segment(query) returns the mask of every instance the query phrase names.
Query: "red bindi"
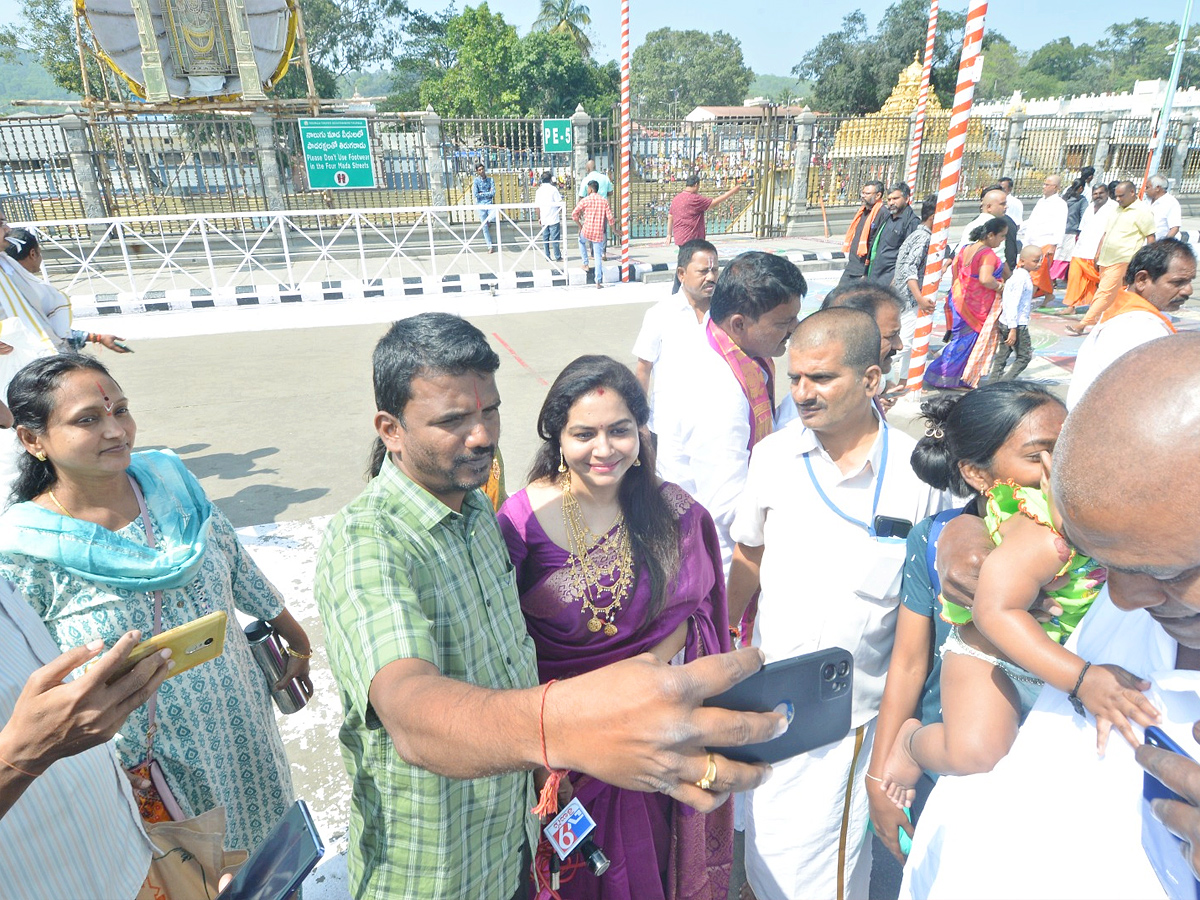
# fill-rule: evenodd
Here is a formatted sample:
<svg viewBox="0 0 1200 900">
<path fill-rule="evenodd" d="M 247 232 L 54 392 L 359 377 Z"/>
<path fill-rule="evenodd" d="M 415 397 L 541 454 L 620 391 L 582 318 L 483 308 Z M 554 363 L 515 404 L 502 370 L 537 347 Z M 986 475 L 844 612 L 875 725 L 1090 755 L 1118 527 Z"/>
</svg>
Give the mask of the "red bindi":
<svg viewBox="0 0 1200 900">
<path fill-rule="evenodd" d="M 105 410 L 107 415 L 112 416 L 113 412 L 113 403 L 107 395 L 104 389 L 99 382 L 95 383 L 102 397 Z"/>
<path fill-rule="evenodd" d="M 600 396 L 604 396 L 605 390 L 602 386 L 597 389 L 597 394 Z"/>
</svg>

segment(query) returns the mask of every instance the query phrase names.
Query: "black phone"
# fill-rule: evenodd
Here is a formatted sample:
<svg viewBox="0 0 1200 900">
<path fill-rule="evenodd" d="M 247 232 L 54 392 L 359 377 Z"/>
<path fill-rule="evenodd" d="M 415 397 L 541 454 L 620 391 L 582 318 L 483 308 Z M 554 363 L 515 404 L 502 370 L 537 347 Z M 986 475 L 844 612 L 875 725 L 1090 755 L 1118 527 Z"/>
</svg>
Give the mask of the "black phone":
<svg viewBox="0 0 1200 900">
<path fill-rule="evenodd" d="M 296 891 L 324 855 L 324 846 L 307 806 L 303 800 L 296 800 L 260 845 L 243 865 L 226 888 L 218 896 L 220 900 L 285 900 Z"/>
<path fill-rule="evenodd" d="M 914 524 L 908 520 L 881 515 L 877 515 L 874 520 L 873 525 L 876 537 L 885 538 L 898 538 L 903 539 L 907 537 Z"/>
<path fill-rule="evenodd" d="M 1193 876 L 1188 859 L 1181 854 L 1182 841 L 1152 814 L 1150 803 L 1158 798 L 1187 802 L 1147 771 L 1144 776 L 1142 811 L 1142 846 L 1165 891 L 1172 900 L 1200 900 L 1200 882 Z M 1189 760 L 1193 758 L 1158 727 L 1152 726 L 1145 729 L 1145 743 L 1180 755 Z"/>
<path fill-rule="evenodd" d="M 853 656 L 842 648 L 830 648 L 765 665 L 761 670 L 727 691 L 704 701 L 704 705 L 740 711 L 762 712 L 781 711 L 788 717 L 789 727 L 784 734 L 767 742 L 739 747 L 713 747 L 707 748 L 734 760 L 755 763 L 774 763 L 842 739 L 850 731 L 853 676 Z"/>
</svg>

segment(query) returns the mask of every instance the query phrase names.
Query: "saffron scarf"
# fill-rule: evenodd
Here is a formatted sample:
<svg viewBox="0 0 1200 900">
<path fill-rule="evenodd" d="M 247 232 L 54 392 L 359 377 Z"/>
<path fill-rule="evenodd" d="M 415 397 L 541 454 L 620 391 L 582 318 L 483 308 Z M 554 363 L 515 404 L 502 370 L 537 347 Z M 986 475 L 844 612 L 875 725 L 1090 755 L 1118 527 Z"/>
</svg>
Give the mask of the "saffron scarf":
<svg viewBox="0 0 1200 900">
<path fill-rule="evenodd" d="M 765 360 L 749 356 L 737 346 L 729 336 L 709 319 L 706 325 L 706 334 L 709 345 L 721 356 L 730 367 L 750 405 L 750 418 L 751 436 L 748 446 L 748 450 L 772 432 L 774 415 L 774 365 L 772 360 Z"/>
<path fill-rule="evenodd" d="M 1163 322 L 1172 334 L 1178 332 L 1168 316 L 1147 300 L 1136 293 L 1126 290 L 1122 290 L 1111 305 L 1100 317 L 1100 323 L 1108 321 L 1117 316 L 1129 312 L 1142 311 L 1154 314 Z"/>
<path fill-rule="evenodd" d="M 54 513 L 30 501 L 14 504 L 0 518 L 0 553 L 23 555 L 50 561 L 83 580 L 122 589 L 143 592 L 181 587 L 194 579 L 207 549 L 212 507 L 197 480 L 171 451 L 146 451 L 134 454 L 127 472 L 136 479 L 155 524 L 156 547 L 149 547 L 99 525 Z"/>
<path fill-rule="evenodd" d="M 873 223 L 880 210 L 884 205 L 883 201 L 878 201 L 871 209 L 867 220 L 861 232 L 855 252 L 858 257 L 866 257 L 869 253 L 868 240 Z M 849 253 L 851 249 L 851 244 L 859 222 L 867 211 L 865 207 L 860 206 L 845 235 L 843 245 L 843 252 Z"/>
</svg>

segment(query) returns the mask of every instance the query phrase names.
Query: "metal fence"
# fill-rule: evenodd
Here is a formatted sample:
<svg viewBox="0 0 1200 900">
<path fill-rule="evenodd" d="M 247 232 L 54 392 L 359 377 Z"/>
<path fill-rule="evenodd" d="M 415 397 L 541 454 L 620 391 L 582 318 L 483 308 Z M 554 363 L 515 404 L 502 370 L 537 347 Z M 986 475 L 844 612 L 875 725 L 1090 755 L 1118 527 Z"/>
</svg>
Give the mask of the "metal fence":
<svg viewBox="0 0 1200 900">
<path fill-rule="evenodd" d="M 466 222 L 474 220 L 471 182 L 480 161 L 497 181 L 497 203 L 530 203 L 542 171 L 552 169 L 569 203 L 577 197 L 578 153 L 543 153 L 540 119 L 441 119 L 420 113 L 347 112 L 369 122 L 375 179 L 374 188 L 339 191 L 311 189 L 307 182 L 296 116 L 252 117 L 245 113 L 158 115 L 99 114 L 0 119 L 0 203 L 11 220 L 37 221 L 150 215 L 166 217 L 214 213 L 457 206 L 446 215 Z M 912 122 L 905 116 L 787 116 L 770 107 L 757 114 L 703 121 L 645 119 L 633 123 L 630 214 L 633 238 L 663 238 L 669 205 L 690 172 L 699 173 L 704 194 L 716 197 L 738 182 L 744 189 L 707 215 L 708 233 L 779 234 L 790 215 L 809 207 L 855 207 L 863 182 L 877 179 L 889 184 L 904 178 Z M 959 192 L 970 196 L 1005 173 L 1014 178 L 1018 195 L 1038 197 L 1045 174 L 1067 175 L 1093 163 L 1102 177 L 1140 179 L 1146 173 L 1150 119 L 1091 116 L 974 117 L 969 125 Z M 1200 137 L 1192 125 L 1175 120 L 1167 131 L 1162 172 L 1178 179 L 1177 193 L 1200 193 Z M 619 180 L 619 129 L 615 115 L 592 118 L 577 138 L 600 170 Z M 937 189 L 949 117 L 943 114 L 930 117 L 918 169 L 917 197 Z M 796 169 L 806 173 L 797 191 Z M 811 131 L 811 143 L 796 143 Z"/>
</svg>

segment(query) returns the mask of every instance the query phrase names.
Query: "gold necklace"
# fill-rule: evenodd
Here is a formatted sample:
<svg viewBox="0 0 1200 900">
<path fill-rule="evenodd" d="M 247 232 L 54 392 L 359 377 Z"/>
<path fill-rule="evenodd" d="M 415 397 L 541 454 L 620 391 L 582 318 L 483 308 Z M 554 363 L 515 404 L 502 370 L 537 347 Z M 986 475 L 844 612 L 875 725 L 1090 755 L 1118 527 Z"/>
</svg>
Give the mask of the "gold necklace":
<svg viewBox="0 0 1200 900">
<path fill-rule="evenodd" d="M 64 515 L 70 518 L 75 518 L 57 498 L 52 490 L 48 489 L 47 492 L 48 496 Z"/>
<path fill-rule="evenodd" d="M 570 473 L 563 480 L 563 520 L 569 546 L 572 582 L 575 592 L 582 600 L 582 613 L 591 615 L 586 625 L 593 634 L 602 630 L 609 637 L 617 634 L 616 615 L 629 595 L 633 580 L 633 565 L 631 543 L 623 514 L 618 514 L 614 534 L 596 535 L 588 528 L 578 501 L 570 489 Z M 601 565 L 596 559 L 603 551 L 605 564 Z"/>
</svg>

